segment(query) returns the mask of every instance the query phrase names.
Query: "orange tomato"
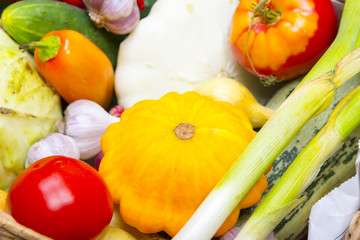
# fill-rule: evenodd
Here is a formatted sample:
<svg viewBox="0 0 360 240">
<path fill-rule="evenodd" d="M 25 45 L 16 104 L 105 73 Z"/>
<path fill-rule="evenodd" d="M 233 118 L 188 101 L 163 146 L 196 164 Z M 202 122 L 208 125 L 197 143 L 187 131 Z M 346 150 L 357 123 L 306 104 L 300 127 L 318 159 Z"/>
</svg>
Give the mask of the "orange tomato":
<svg viewBox="0 0 360 240">
<path fill-rule="evenodd" d="M 264 12 L 260 13 L 256 12 L 255 16 L 251 25 L 251 20 L 254 15 L 254 7 L 251 3 L 258 4 L 265 1 L 261 1 L 241 0 L 233 16 L 232 27 L 230 39 L 231 48 L 234 55 L 240 64 L 251 73 L 257 76 L 261 75 L 265 76 L 272 75 L 276 77 L 278 81 L 284 81 L 292 79 L 306 73 L 316 62 L 331 44 L 335 37 L 338 29 L 337 18 L 334 8 L 330 0 L 277 0 L 267 1 L 269 5 L 266 5 L 261 8 Z M 274 13 L 269 17 L 266 13 Z M 246 52 L 244 46 L 246 41 Z"/>
<path fill-rule="evenodd" d="M 35 62 L 40 72 L 43 76 L 55 89 L 64 100 L 69 103 L 79 99 L 86 99 L 91 100 L 106 108 L 109 106 L 113 96 L 114 82 L 114 70 L 110 61 L 103 51 L 99 48 L 90 40 L 80 33 L 72 30 L 62 30 L 58 31 L 53 31 L 47 34 L 41 39 L 40 44 L 45 39 L 51 36 L 58 36 L 61 44 L 55 57 L 42 62 L 39 54 L 42 49 L 38 46 L 35 50 L 34 55 Z"/>
</svg>

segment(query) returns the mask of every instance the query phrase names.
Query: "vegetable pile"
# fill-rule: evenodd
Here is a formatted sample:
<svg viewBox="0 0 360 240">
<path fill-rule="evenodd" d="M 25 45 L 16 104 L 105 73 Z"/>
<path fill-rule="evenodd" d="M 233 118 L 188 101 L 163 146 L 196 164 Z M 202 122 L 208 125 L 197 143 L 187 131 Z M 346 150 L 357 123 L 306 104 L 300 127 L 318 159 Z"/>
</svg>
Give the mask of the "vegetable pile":
<svg viewBox="0 0 360 240">
<path fill-rule="evenodd" d="M 356 144 L 360 133 L 359 102 L 360 40 L 360 1 L 352 0 L 341 3 L 336 0 L 244 0 L 238 1 L 206 0 L 9 0 L 0 4 L 1 19 L 0 38 L 0 142 L 0 236 L 63 240 L 118 239 L 145 240 L 158 239 L 201 240 L 264 239 L 272 235 L 278 239 L 302 239 L 307 237 L 307 221 L 313 204 L 355 173 L 354 163 L 358 148 Z M 342 14 L 337 14 L 334 6 L 340 7 Z"/>
</svg>

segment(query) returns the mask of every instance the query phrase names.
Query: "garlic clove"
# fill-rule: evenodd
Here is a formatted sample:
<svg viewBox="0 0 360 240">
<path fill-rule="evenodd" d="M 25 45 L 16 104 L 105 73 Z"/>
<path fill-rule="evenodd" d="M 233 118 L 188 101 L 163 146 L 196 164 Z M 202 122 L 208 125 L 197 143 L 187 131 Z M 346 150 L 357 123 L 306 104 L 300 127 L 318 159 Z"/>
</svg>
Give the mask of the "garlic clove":
<svg viewBox="0 0 360 240">
<path fill-rule="evenodd" d="M 116 34 L 126 34 L 131 32 L 134 28 L 140 18 L 140 11 L 137 4 L 137 0 L 121 0 L 123 1 L 115 0 L 83 0 L 84 3 L 89 13 L 89 16 L 96 26 L 103 27 L 112 32 Z"/>
<path fill-rule="evenodd" d="M 115 106 L 111 108 L 109 113 L 114 116 L 117 117 L 119 117 L 120 118 L 125 109 L 124 106 L 118 105 Z"/>
<path fill-rule="evenodd" d="M 65 134 L 71 137 L 75 140 L 79 147 L 80 151 L 80 159 L 85 160 L 95 157 L 101 150 L 100 144 L 100 140 L 106 129 L 110 124 L 120 121 L 120 118 L 113 116 L 106 111 L 98 104 L 94 102 L 89 100 L 82 99 L 73 102 L 68 105 L 65 111 L 64 122 L 65 120 Z"/>
<path fill-rule="evenodd" d="M 120 0 L 122 1 L 116 0 L 83 0 L 84 3 L 89 13 L 96 14 L 101 16 L 105 19 L 110 20 L 116 20 L 116 19 L 129 16 L 133 10 L 135 0 Z"/>
<path fill-rule="evenodd" d="M 87 10 L 90 11 L 98 13 L 100 13 L 105 0 L 83 0 L 84 5 L 85 5 Z"/>
<path fill-rule="evenodd" d="M 97 170 L 99 170 L 99 167 L 102 160 L 104 156 L 103 152 L 101 150 L 96 156 L 94 159 L 93 167 Z"/>
<path fill-rule="evenodd" d="M 38 160 L 45 157 L 59 155 L 79 159 L 80 153 L 79 147 L 76 143 L 75 140 L 68 136 L 64 135 L 60 133 L 53 133 L 33 144 L 29 149 L 25 163 L 25 167 L 27 167 Z"/>
<path fill-rule="evenodd" d="M 131 32 L 134 30 L 138 23 L 140 18 L 140 13 L 137 6 L 136 6 L 130 15 L 126 17 L 120 18 L 116 20 L 112 21 L 108 20 L 104 25 L 104 27 L 113 33 L 118 34 L 126 34 Z"/>
<path fill-rule="evenodd" d="M 120 0 L 122 1 L 116 0 L 109 0 L 107 1 L 105 0 L 101 10 L 101 14 L 108 20 L 116 20 L 120 18 L 128 17 L 134 10 L 137 5 L 135 0 Z"/>
<path fill-rule="evenodd" d="M 258 128 L 262 127 L 265 123 L 272 115 L 274 111 L 258 103 L 257 101 L 248 89 L 243 85 L 237 81 L 233 79 L 225 77 L 219 77 L 211 79 L 204 82 L 200 85 L 194 90 L 202 95 L 207 96 L 219 101 L 225 101 L 230 103 L 240 108 L 246 113 L 249 118 L 253 128 Z"/>
</svg>

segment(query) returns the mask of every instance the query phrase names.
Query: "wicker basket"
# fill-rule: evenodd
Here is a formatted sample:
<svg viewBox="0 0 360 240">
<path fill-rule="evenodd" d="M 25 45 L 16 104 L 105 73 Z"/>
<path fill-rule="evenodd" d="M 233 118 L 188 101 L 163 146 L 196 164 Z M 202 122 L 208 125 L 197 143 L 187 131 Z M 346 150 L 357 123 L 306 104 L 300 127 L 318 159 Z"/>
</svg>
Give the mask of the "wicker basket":
<svg viewBox="0 0 360 240">
<path fill-rule="evenodd" d="M 16 222 L 11 216 L 4 212 L 5 211 L 0 210 L 0 239 L 3 240 L 51 240 L 51 239 L 32 230 Z M 360 236 L 360 230 L 359 232 L 360 226 L 357 230 L 355 227 L 360 219 L 360 210 L 354 217 L 352 223 L 349 227 L 344 240 L 351 240 L 360 239 L 360 238 L 353 238 Z M 150 235 L 144 238 L 143 234 L 139 233 L 138 232 L 138 236 L 134 235 L 140 239 L 163 240 L 167 238 L 156 234 Z M 129 227 L 124 228 L 132 233 L 134 233 Z M 345 2 L 345 0 L 336 0 L 340 2 Z M 117 218 L 113 221 L 119 221 L 117 216 Z M 124 223 L 119 224 L 123 227 Z M 116 223 L 117 225 L 120 223 Z"/>
<path fill-rule="evenodd" d="M 0 240 L 51 240 L 51 238 L 47 237 L 36 232 L 16 222 L 13 217 L 1 210 L 0 211 Z M 159 233 L 145 234 L 139 231 L 133 227 L 127 224 L 121 219 L 118 205 L 114 205 L 114 211 L 113 216 L 109 225 L 124 230 L 138 240 L 169 240 L 169 238 L 165 236 L 165 233 Z M 101 239 L 106 235 L 106 231 L 103 232 L 104 235 L 101 234 L 97 237 Z M 111 237 L 106 237 L 103 239 L 114 239 L 112 235 Z"/>
<path fill-rule="evenodd" d="M 0 239 L 3 240 L 51 240 L 51 239 L 23 226 L 15 221 L 11 216 L 4 212 L 4 211 L 0 210 Z"/>
</svg>

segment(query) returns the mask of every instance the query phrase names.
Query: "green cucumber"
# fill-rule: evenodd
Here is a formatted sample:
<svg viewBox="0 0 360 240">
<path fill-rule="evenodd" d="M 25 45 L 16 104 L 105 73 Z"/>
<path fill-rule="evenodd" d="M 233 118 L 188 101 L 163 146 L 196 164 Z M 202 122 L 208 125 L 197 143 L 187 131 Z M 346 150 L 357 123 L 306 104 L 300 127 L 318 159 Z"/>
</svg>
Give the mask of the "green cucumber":
<svg viewBox="0 0 360 240">
<path fill-rule="evenodd" d="M 360 126 L 348 136 L 345 142 L 321 167 L 319 172 L 312 182 L 302 194 L 307 199 L 284 218 L 274 231 L 277 240 L 293 240 L 306 239 L 309 214 L 312 206 L 321 198 L 355 174 L 355 162 L 358 150 L 358 140 L 360 136 Z M 338 102 L 348 93 L 353 89 L 360 84 L 360 76 L 357 75 L 345 83 L 337 90 L 333 100 L 329 108 L 317 116 L 310 120 L 278 157 L 274 162 L 271 170 L 266 176 L 268 180 L 269 184 L 268 190 L 264 193 L 264 197 L 268 191 L 277 181 L 295 158 L 306 145 L 325 124 L 328 117 Z M 296 80 L 287 84 L 277 91 L 273 97 L 265 106 L 275 110 L 285 100 L 298 84 L 301 80 Z M 253 207 L 243 211 L 243 219 L 250 215 L 256 208 Z"/>
<path fill-rule="evenodd" d="M 4 10 L 1 16 L 1 20 L 4 30 L 16 41 L 20 44 L 24 44 L 39 40 L 46 34 L 51 31 L 70 29 L 80 32 L 96 44 L 109 57 L 114 67 L 116 64 L 117 56 L 120 42 L 125 38 L 125 36 L 112 34 L 103 28 L 97 28 L 93 22 L 90 19 L 86 11 L 77 7 L 65 3 L 60 1 L 42 0 L 28 0 L 16 2 L 10 5 Z"/>
</svg>

